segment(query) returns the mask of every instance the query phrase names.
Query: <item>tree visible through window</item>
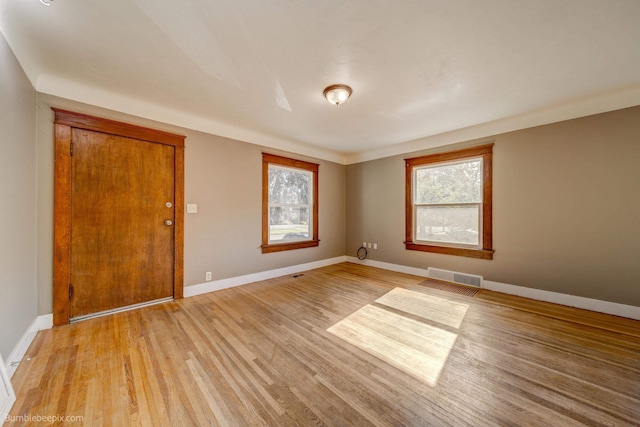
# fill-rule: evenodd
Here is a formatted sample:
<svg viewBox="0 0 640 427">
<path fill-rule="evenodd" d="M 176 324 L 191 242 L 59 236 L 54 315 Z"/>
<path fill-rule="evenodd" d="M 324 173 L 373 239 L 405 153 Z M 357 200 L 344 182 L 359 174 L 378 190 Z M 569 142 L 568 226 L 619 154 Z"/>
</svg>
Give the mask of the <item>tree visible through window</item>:
<svg viewBox="0 0 640 427">
<path fill-rule="evenodd" d="M 312 172 L 270 165 L 268 174 L 269 178 L 268 184 L 269 188 L 269 243 L 275 243 L 290 240 L 308 240 L 310 236 L 311 205 L 312 189 Z"/>
<path fill-rule="evenodd" d="M 314 246 L 318 246 L 317 207 L 317 183 L 318 165 L 306 162 L 268 154 L 263 154 L 263 242 L 262 247 L 263 253 Z"/>
<path fill-rule="evenodd" d="M 407 226 L 406 245 L 408 249 L 451 254 L 491 259 L 493 255 L 491 229 L 491 174 L 492 144 L 452 152 L 407 159 Z"/>
<path fill-rule="evenodd" d="M 416 208 L 416 240 L 428 242 L 443 242 L 478 247 L 480 241 L 479 234 L 481 228 L 482 184 L 482 158 L 461 162 L 415 168 L 415 197 L 414 204 Z"/>
</svg>

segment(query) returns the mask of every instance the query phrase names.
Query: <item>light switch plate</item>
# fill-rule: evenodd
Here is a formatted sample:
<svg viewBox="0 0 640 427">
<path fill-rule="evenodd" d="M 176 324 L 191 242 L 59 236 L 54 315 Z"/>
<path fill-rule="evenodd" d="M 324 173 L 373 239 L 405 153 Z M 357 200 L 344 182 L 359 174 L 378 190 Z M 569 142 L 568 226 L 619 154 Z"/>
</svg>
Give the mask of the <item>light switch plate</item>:
<svg viewBox="0 0 640 427">
<path fill-rule="evenodd" d="M 196 213 L 198 212 L 197 208 L 197 204 L 187 204 L 187 213 Z"/>
</svg>

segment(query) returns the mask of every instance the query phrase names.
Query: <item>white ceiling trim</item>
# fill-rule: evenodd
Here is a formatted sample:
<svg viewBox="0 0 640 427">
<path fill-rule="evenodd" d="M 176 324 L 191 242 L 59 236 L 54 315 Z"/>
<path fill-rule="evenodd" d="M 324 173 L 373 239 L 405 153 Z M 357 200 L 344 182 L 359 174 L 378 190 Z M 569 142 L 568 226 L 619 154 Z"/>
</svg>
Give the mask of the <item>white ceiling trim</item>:
<svg viewBox="0 0 640 427">
<path fill-rule="evenodd" d="M 347 165 L 444 146 L 456 143 L 547 124 L 640 105 L 640 86 L 614 92 L 515 116 L 381 148 L 358 153 L 346 154 L 330 150 L 324 150 L 294 141 L 290 141 L 228 125 L 209 118 L 197 116 L 180 111 L 119 94 L 115 94 L 50 75 L 43 74 L 39 77 L 36 86 L 37 91 L 43 93 L 167 124 L 276 149 Z"/>
<path fill-rule="evenodd" d="M 484 138 L 504 133 L 587 116 L 640 105 L 640 85 L 630 88 L 548 108 L 477 125 L 386 147 L 346 156 L 344 164 L 350 164 L 357 163 L 439 147 L 480 138 Z"/>
<path fill-rule="evenodd" d="M 113 93 L 48 74 L 43 74 L 38 77 L 35 87 L 38 92 L 134 116 L 188 129 L 237 140 L 253 144 L 295 153 L 336 163 L 345 164 L 345 157 L 343 153 L 322 149 L 294 141 L 276 138 L 272 136 L 228 125 L 206 117 L 198 116 L 157 104 L 152 103 L 120 94 Z"/>
</svg>

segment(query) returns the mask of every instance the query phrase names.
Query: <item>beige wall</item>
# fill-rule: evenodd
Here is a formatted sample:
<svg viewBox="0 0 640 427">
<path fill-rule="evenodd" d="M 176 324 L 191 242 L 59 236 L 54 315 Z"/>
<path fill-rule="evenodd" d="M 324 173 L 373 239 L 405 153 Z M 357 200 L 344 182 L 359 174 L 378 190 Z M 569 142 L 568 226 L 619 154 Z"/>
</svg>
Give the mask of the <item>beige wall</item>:
<svg viewBox="0 0 640 427">
<path fill-rule="evenodd" d="M 488 280 L 631 305 L 640 305 L 640 106 L 617 111 L 499 135 L 457 145 L 462 146 L 494 141 L 494 260 L 490 261 L 404 250 L 404 158 L 428 152 L 413 153 L 347 166 L 347 253 L 352 256 L 363 241 L 378 242 L 379 250 L 369 250 L 369 259 L 420 268 L 433 267 L 481 275 Z"/>
<path fill-rule="evenodd" d="M 2 203 L 2 212 L 0 221 L 0 351 L 5 361 L 36 316 L 36 156 L 35 111 L 36 93 L 0 32 L 0 75 L 2 80 L 0 87 L 0 199 Z"/>
<path fill-rule="evenodd" d="M 275 152 L 259 146 L 158 123 L 38 93 L 37 114 L 37 215 L 38 238 L 37 250 L 38 314 L 51 313 L 53 170 L 53 116 L 50 105 L 186 135 L 185 199 L 187 203 L 198 203 L 199 213 L 185 215 L 185 286 L 203 283 L 205 271 L 212 271 L 214 280 L 232 277 L 355 253 L 362 240 L 379 243 L 379 250 L 370 252 L 370 259 L 420 268 L 429 266 L 482 275 L 488 280 L 615 302 L 640 306 L 640 264 L 635 260 L 640 252 L 640 200 L 637 189 L 640 180 L 637 172 L 640 159 L 640 107 L 613 112 L 456 144 L 461 147 L 494 140 L 494 233 L 495 259 L 489 261 L 404 250 L 404 159 L 427 151 L 346 166 L 320 160 L 320 247 L 262 255 L 260 251 L 260 172 L 262 151 Z"/>
<path fill-rule="evenodd" d="M 53 106 L 186 135 L 185 162 L 185 203 L 198 203 L 198 214 L 185 214 L 185 287 L 204 282 L 205 272 L 212 271 L 214 280 L 228 278 L 345 255 L 346 199 L 346 166 L 281 152 L 276 153 L 320 163 L 319 180 L 319 231 L 321 242 L 319 247 L 268 254 L 261 254 L 261 185 L 262 151 L 276 152 L 256 145 L 149 121 L 43 94 L 38 94 L 38 204 L 38 219 L 41 230 L 38 241 L 39 258 L 38 267 L 38 313 L 43 314 L 52 312 L 53 178 L 53 113 L 49 107 Z"/>
<path fill-rule="evenodd" d="M 346 200 L 346 179 L 345 166 L 261 147 L 232 140 L 194 132 L 187 137 L 185 184 L 185 203 L 197 203 L 199 214 L 186 214 L 185 235 L 185 281 L 186 285 L 204 282 L 205 271 L 212 271 L 215 280 L 341 256 L 345 254 Z M 261 205 L 262 151 L 290 156 L 319 163 L 319 233 L 321 241 L 319 247 L 266 254 L 261 254 Z"/>
</svg>

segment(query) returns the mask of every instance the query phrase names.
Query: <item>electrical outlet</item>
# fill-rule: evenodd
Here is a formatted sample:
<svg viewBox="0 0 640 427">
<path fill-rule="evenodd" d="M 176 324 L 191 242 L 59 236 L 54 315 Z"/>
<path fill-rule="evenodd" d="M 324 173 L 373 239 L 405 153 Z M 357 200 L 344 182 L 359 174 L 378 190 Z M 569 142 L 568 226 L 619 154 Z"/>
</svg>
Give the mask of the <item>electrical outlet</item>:
<svg viewBox="0 0 640 427">
<path fill-rule="evenodd" d="M 212 279 L 212 272 L 206 272 L 205 275 L 205 281 L 211 281 Z"/>
<path fill-rule="evenodd" d="M 377 243 L 374 243 L 373 245 L 373 249 L 376 250 L 378 249 L 378 247 Z"/>
<path fill-rule="evenodd" d="M 372 247 L 371 243 L 368 243 L 367 249 L 368 247 L 369 249 Z"/>
<path fill-rule="evenodd" d="M 363 247 L 365 247 L 366 249 L 367 243 L 363 241 L 362 246 Z"/>
</svg>

